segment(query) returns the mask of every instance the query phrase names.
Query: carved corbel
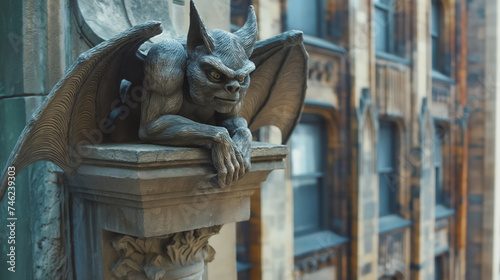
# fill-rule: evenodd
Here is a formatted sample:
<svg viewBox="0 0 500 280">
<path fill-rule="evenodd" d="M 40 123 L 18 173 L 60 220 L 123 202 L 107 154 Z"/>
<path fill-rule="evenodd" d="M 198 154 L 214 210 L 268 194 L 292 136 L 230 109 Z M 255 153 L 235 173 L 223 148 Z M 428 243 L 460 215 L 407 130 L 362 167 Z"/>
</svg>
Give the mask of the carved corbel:
<svg viewBox="0 0 500 280">
<path fill-rule="evenodd" d="M 121 257 L 112 269 L 113 274 L 119 279 L 136 280 L 143 280 L 200 279 L 203 274 L 205 264 L 214 260 L 215 250 L 208 243 L 208 239 L 212 236 L 219 233 L 222 226 L 213 226 L 204 228 L 170 234 L 161 237 L 143 238 L 139 238 L 126 235 L 118 235 L 112 241 L 113 248 L 121 253 Z"/>
</svg>

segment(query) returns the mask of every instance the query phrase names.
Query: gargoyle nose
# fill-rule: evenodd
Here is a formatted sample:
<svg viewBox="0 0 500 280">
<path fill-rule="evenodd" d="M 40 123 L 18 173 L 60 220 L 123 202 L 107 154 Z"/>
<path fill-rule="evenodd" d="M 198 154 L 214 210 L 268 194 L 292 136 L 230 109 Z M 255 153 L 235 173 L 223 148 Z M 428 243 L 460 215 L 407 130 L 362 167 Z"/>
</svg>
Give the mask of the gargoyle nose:
<svg viewBox="0 0 500 280">
<path fill-rule="evenodd" d="M 225 87 L 228 92 L 233 94 L 237 92 L 238 90 L 239 92 L 240 86 L 235 85 L 231 84 L 227 84 Z"/>
</svg>

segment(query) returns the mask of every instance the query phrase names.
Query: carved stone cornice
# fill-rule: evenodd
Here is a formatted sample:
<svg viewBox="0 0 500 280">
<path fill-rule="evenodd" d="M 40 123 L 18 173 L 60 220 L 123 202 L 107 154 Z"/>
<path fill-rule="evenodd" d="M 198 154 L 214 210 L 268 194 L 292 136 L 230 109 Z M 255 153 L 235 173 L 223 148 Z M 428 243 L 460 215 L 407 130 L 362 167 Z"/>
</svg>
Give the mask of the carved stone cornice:
<svg viewBox="0 0 500 280">
<path fill-rule="evenodd" d="M 203 273 L 205 263 L 212 262 L 216 251 L 208 244 L 208 239 L 220 231 L 221 226 L 214 226 L 170 234 L 161 237 L 143 238 L 137 238 L 126 235 L 118 235 L 112 241 L 113 248 L 121 253 L 121 257 L 112 270 L 113 274 L 120 279 L 138 280 L 187 279 L 199 279 Z"/>
</svg>

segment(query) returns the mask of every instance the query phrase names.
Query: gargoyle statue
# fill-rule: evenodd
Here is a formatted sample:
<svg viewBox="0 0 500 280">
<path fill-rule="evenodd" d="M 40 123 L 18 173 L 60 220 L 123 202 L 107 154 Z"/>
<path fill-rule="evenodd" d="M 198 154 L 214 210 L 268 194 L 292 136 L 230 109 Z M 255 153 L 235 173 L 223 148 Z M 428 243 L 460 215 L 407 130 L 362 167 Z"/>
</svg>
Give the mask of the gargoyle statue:
<svg viewBox="0 0 500 280">
<path fill-rule="evenodd" d="M 33 162 L 47 160 L 55 163 L 66 172 L 73 175 L 78 164 L 78 146 L 84 144 L 97 144 L 105 140 L 109 142 L 142 141 L 164 145 L 206 147 L 211 149 L 213 164 L 217 172 L 212 182 L 222 188 L 241 178 L 250 169 L 250 148 L 252 137 L 251 132 L 263 126 L 274 125 L 282 130 L 282 141 L 286 142 L 299 119 L 303 106 L 306 86 L 308 57 L 302 42 L 302 32 L 290 31 L 257 43 L 257 22 L 253 7 L 249 7 L 248 18 L 244 26 L 234 33 L 221 30 L 207 31 L 192 0 L 188 38 L 166 40 L 152 46 L 146 56 L 137 50 L 144 42 L 162 31 L 160 23 L 152 21 L 135 26 L 81 54 L 46 98 L 23 131 L 6 165 L 1 182 L 0 199 L 4 196 L 8 183 L 7 168 L 14 166 L 17 173 Z M 140 86 L 139 94 L 132 92 Z"/>
</svg>

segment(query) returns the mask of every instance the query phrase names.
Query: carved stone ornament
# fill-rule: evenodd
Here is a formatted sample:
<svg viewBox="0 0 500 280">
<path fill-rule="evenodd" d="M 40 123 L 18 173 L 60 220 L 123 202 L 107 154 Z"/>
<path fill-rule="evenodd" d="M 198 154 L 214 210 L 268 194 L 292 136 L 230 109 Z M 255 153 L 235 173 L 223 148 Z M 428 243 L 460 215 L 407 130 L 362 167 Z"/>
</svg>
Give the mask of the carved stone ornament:
<svg viewBox="0 0 500 280">
<path fill-rule="evenodd" d="M 208 32 L 192 0 L 190 6 L 190 23 L 187 37 L 164 40 L 152 46 L 146 56 L 137 51 L 144 42 L 161 33 L 162 29 L 160 22 L 151 21 L 134 26 L 80 55 L 40 106 L 22 133 L 6 165 L 15 167 L 18 172 L 33 162 L 44 160 L 53 162 L 70 175 L 74 175 L 82 157 L 81 145 L 94 145 L 106 142 L 120 143 L 141 141 L 160 145 L 202 147 L 211 149 L 213 166 L 217 172 L 211 182 L 218 187 L 225 187 L 242 178 L 250 168 L 250 149 L 253 131 L 263 126 L 273 125 L 282 130 L 282 141 L 286 142 L 299 119 L 304 104 L 307 76 L 308 57 L 302 42 L 302 31 L 290 31 L 257 43 L 257 21 L 253 7 L 249 8 L 247 21 L 241 29 L 233 33 L 216 29 Z M 4 195 L 7 185 L 6 167 L 1 179 L 0 198 Z"/>
<path fill-rule="evenodd" d="M 208 239 L 220 231 L 221 226 L 214 226 L 205 228 L 171 234 L 165 236 L 152 238 L 137 238 L 125 235 L 119 235 L 112 242 L 113 248 L 122 253 L 121 257 L 112 270 L 113 274 L 119 279 L 136 280 L 173 280 L 177 279 L 190 280 L 201 280 L 203 273 L 205 264 L 212 261 L 216 252 L 208 243 Z"/>
<path fill-rule="evenodd" d="M 125 0 L 121 1 L 107 0 L 77 0 L 73 2 L 73 12 L 77 21 L 80 30 L 83 36 L 90 44 L 94 46 L 113 37 L 117 34 L 135 25 L 151 20 L 155 20 L 161 22 L 165 29 L 162 34 L 153 38 L 149 41 L 145 43 L 143 50 L 149 49 L 153 43 L 157 43 L 168 38 L 173 38 L 184 35 L 189 20 L 185 15 L 185 11 L 188 5 L 188 1 L 182 0 L 150 0 L 146 1 L 136 0 Z"/>
</svg>

